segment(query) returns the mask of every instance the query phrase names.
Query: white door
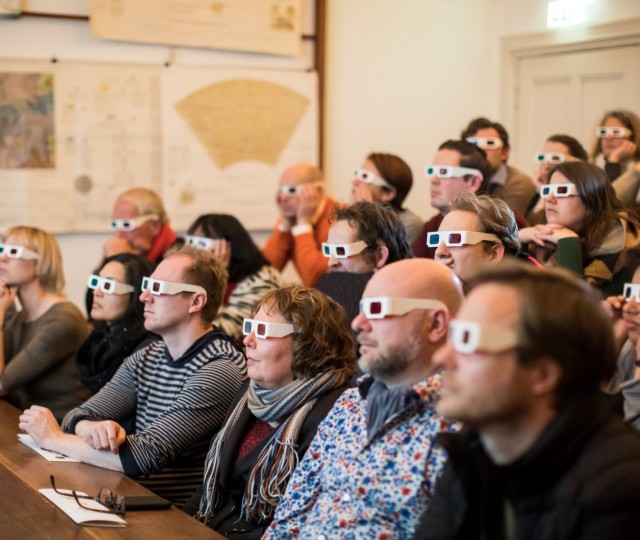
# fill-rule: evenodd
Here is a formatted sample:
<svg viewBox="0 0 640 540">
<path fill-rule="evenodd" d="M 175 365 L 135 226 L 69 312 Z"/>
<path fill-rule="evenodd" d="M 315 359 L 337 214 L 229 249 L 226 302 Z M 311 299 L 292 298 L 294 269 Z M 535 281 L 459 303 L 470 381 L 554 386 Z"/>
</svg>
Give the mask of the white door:
<svg viewBox="0 0 640 540">
<path fill-rule="evenodd" d="M 626 108 L 640 114 L 640 44 L 616 47 L 522 57 L 518 61 L 515 95 L 515 125 L 510 162 L 524 171 L 530 172 L 534 169 L 533 154 L 539 151 L 548 136 L 559 133 L 575 136 L 590 153 L 595 139 L 595 130 L 601 117 L 606 110 L 617 108 Z"/>
</svg>

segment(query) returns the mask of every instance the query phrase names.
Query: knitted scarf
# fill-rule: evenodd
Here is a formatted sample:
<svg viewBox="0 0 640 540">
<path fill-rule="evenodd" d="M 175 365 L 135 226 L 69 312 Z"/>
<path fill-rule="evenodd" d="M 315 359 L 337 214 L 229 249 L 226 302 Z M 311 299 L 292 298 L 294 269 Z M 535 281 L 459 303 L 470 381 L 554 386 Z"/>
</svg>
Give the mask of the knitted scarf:
<svg viewBox="0 0 640 540">
<path fill-rule="evenodd" d="M 258 520 L 271 518 L 278 503 L 284 494 L 288 482 L 298 463 L 297 441 L 301 426 L 319 397 L 329 391 L 346 383 L 348 376 L 342 371 L 333 370 L 307 380 L 297 379 L 284 387 L 274 390 L 268 390 L 251 381 L 248 389 L 242 397 L 213 441 L 206 460 L 203 487 L 203 493 L 197 518 L 206 523 L 212 518 L 220 499 L 217 487 L 220 471 L 220 456 L 223 445 L 234 428 L 243 409 L 247 406 L 253 415 L 277 428 L 269 443 L 264 448 L 250 471 L 243 499 L 241 512 L 244 519 Z"/>
</svg>

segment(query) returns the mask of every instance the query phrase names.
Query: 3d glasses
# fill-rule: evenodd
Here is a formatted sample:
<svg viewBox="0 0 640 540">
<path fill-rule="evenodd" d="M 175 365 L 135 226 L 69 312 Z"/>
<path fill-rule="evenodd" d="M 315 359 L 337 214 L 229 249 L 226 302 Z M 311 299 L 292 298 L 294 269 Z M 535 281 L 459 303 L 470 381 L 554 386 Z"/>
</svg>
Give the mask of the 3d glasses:
<svg viewBox="0 0 640 540">
<path fill-rule="evenodd" d="M 468 354 L 484 352 L 489 353 L 499 353 L 516 347 L 518 343 L 518 337 L 516 332 L 511 330 L 501 329 L 472 322 L 454 319 L 449 323 L 448 336 L 447 340 L 457 352 L 464 354 Z"/>
<path fill-rule="evenodd" d="M 94 274 L 90 274 L 87 285 L 91 289 L 98 289 L 106 293 L 111 294 L 123 295 L 134 292 L 134 287 L 131 285 L 119 282 L 115 279 L 103 277 Z"/>
<path fill-rule="evenodd" d="M 483 177 L 482 173 L 478 170 L 473 168 L 450 166 L 431 165 L 425 167 L 425 176 L 436 176 L 440 178 L 457 178 L 469 175 L 475 175 Z"/>
<path fill-rule="evenodd" d="M 466 140 L 484 150 L 493 149 L 498 149 L 503 147 L 503 142 L 500 138 L 496 137 L 468 137 Z"/>
<path fill-rule="evenodd" d="M 148 291 L 154 295 L 175 295 L 183 292 L 196 293 L 200 292 L 206 294 L 204 287 L 182 283 L 166 281 L 144 277 L 142 281 L 142 291 Z"/>
<path fill-rule="evenodd" d="M 284 184 L 279 186 L 278 191 L 281 195 L 282 194 L 290 196 L 298 195 L 300 186 L 298 185 L 286 185 Z"/>
<path fill-rule="evenodd" d="M 384 179 L 376 175 L 372 172 L 365 169 L 354 169 L 354 178 L 364 183 L 377 186 L 386 188 L 390 190 L 395 190 L 395 188 Z"/>
<path fill-rule="evenodd" d="M 214 244 L 214 239 L 206 237 L 197 236 L 189 235 L 185 235 L 185 244 L 192 247 L 203 250 L 211 249 Z"/>
<path fill-rule="evenodd" d="M 135 230 L 142 226 L 146 222 L 159 219 L 159 216 L 156 214 L 148 214 L 132 218 L 114 219 L 110 220 L 110 226 L 112 230 L 128 232 Z"/>
<path fill-rule="evenodd" d="M 287 336 L 295 332 L 294 325 L 290 323 L 269 322 L 245 318 L 243 324 L 243 334 L 248 335 L 253 332 L 256 337 L 261 339 L 265 339 L 269 337 L 276 337 L 278 338 Z"/>
<path fill-rule="evenodd" d="M 626 301 L 635 300 L 636 302 L 640 302 L 640 284 L 625 283 L 623 291 L 624 296 Z"/>
<path fill-rule="evenodd" d="M 569 154 L 562 153 L 558 152 L 543 152 L 534 154 L 534 161 L 537 163 L 543 163 L 558 164 L 562 163 L 566 161 L 577 161 L 577 159 Z"/>
<path fill-rule="evenodd" d="M 596 129 L 596 135 L 600 138 L 612 137 L 615 138 L 627 138 L 632 134 L 631 130 L 625 127 L 609 127 L 601 126 Z"/>
<path fill-rule="evenodd" d="M 406 314 L 413 310 L 418 309 L 424 310 L 439 309 L 447 310 L 446 305 L 441 301 L 429 299 L 405 298 L 383 297 L 378 297 L 374 298 L 364 298 L 360 300 L 359 312 L 363 314 L 367 319 L 382 319 L 388 316 L 401 316 Z"/>
<path fill-rule="evenodd" d="M 0 246 L 0 256 L 4 255 L 10 258 L 14 259 L 35 260 L 39 260 L 40 258 L 39 254 L 34 251 L 22 246 L 10 244 L 6 244 L 2 243 Z"/>
<path fill-rule="evenodd" d="M 358 241 L 353 243 L 348 244 L 326 243 L 328 242 L 322 243 L 322 250 L 325 257 L 346 258 L 360 253 L 368 247 L 365 241 Z"/>
<path fill-rule="evenodd" d="M 426 243 L 428 247 L 437 247 L 443 242 L 448 247 L 458 247 L 463 245 L 478 244 L 479 242 L 486 241 L 501 243 L 500 238 L 495 234 L 472 231 L 440 231 L 428 233 Z"/>
<path fill-rule="evenodd" d="M 561 183 L 557 184 L 549 184 L 545 185 L 540 188 L 540 196 L 543 198 L 547 198 L 553 194 L 556 197 L 568 197 L 577 194 L 577 190 L 575 184 L 571 183 Z"/>
</svg>

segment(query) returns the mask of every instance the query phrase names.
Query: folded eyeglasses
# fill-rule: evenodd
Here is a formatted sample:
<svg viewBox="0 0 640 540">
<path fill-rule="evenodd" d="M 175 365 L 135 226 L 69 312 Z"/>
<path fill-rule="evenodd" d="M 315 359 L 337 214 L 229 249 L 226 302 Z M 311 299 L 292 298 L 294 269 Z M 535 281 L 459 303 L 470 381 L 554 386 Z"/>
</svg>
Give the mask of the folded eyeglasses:
<svg viewBox="0 0 640 540">
<path fill-rule="evenodd" d="M 114 230 L 127 232 L 135 230 L 142 226 L 146 222 L 158 219 L 160 217 L 156 214 L 148 214 L 132 218 L 114 219 L 113 218 L 110 222 L 111 229 Z"/>
<path fill-rule="evenodd" d="M 388 316 L 401 316 L 417 309 L 423 310 L 442 309 L 447 310 L 446 305 L 441 301 L 430 299 L 407 298 L 387 297 L 375 297 L 360 299 L 359 310 L 367 319 L 382 319 Z"/>
<path fill-rule="evenodd" d="M 472 175 L 483 176 L 479 170 L 471 168 L 452 166 L 447 166 L 431 165 L 425 167 L 425 176 L 436 176 L 440 178 L 457 178 Z"/>
<path fill-rule="evenodd" d="M 59 495 L 73 497 L 81 508 L 91 511 L 105 513 L 114 514 L 124 516 L 126 512 L 125 497 L 114 493 L 109 488 L 101 487 L 97 495 L 93 497 L 76 492 L 78 491 L 65 489 L 60 490 L 56 488 L 54 476 L 50 475 L 51 488 Z M 89 504 L 80 502 L 84 500 L 89 501 L 96 501 L 107 508 L 96 508 L 95 504 Z"/>
<path fill-rule="evenodd" d="M 488 241 L 502 243 L 501 239 L 495 234 L 473 231 L 440 231 L 428 233 L 426 243 L 428 247 L 437 247 L 443 242 L 448 247 L 458 247 L 464 245 L 477 244 L 483 241 Z"/>
<path fill-rule="evenodd" d="M 482 352 L 493 353 L 499 353 L 517 347 L 518 341 L 517 333 L 513 330 L 501 329 L 464 320 L 455 319 L 449 322 L 448 336 L 447 340 L 456 351 L 463 354 L 469 354 Z"/>
<path fill-rule="evenodd" d="M 560 198 L 572 196 L 577 194 L 577 190 L 575 184 L 571 183 L 564 183 L 560 184 L 549 184 L 545 185 L 540 188 L 540 194 L 541 198 L 547 198 L 553 194 L 556 197 L 560 197 Z"/>
<path fill-rule="evenodd" d="M 14 259 L 35 260 L 39 260 L 40 258 L 39 254 L 34 251 L 22 246 L 10 244 L 6 244 L 2 243 L 0 246 L 0 256 L 5 255 L 10 258 Z"/>
<path fill-rule="evenodd" d="M 147 277 L 144 277 L 142 281 L 142 291 L 148 291 L 154 295 L 175 295 L 182 292 L 197 293 L 199 292 L 207 294 L 204 288 L 200 286 L 176 282 L 172 282 L 155 279 Z"/>
<path fill-rule="evenodd" d="M 91 274 L 88 279 L 87 287 L 91 289 L 98 289 L 106 293 L 111 294 L 123 295 L 134 292 L 134 287 L 131 285 L 119 282 L 112 278 L 108 278 L 93 274 Z"/>
<path fill-rule="evenodd" d="M 265 339 L 269 337 L 276 337 L 278 338 L 287 336 L 295 332 L 294 324 L 288 323 L 269 322 L 245 318 L 243 324 L 243 335 L 248 335 L 253 332 L 256 337 L 261 339 Z"/>
<path fill-rule="evenodd" d="M 348 244 L 342 244 L 323 242 L 322 247 L 323 253 L 325 257 L 346 258 L 360 253 L 369 246 L 363 240 Z"/>
</svg>

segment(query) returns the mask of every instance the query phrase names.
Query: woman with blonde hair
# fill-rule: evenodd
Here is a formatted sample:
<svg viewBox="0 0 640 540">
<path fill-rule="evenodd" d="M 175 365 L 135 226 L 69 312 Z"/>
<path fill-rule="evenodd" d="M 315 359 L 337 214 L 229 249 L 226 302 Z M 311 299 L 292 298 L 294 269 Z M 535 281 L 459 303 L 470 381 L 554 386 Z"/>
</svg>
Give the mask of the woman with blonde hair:
<svg viewBox="0 0 640 540">
<path fill-rule="evenodd" d="M 90 332 L 90 327 L 77 307 L 68 301 L 64 295 L 64 280 L 61 254 L 56 240 L 45 231 L 31 227 L 21 226 L 10 229 L 0 249 L 0 396 L 6 396 L 17 407 L 25 409 L 35 404 L 50 408 L 59 421 L 71 409 L 84 401 L 90 395 L 81 383 L 75 360 L 76 351 Z M 17 297 L 22 309 L 7 317 L 8 312 Z"/>
</svg>

